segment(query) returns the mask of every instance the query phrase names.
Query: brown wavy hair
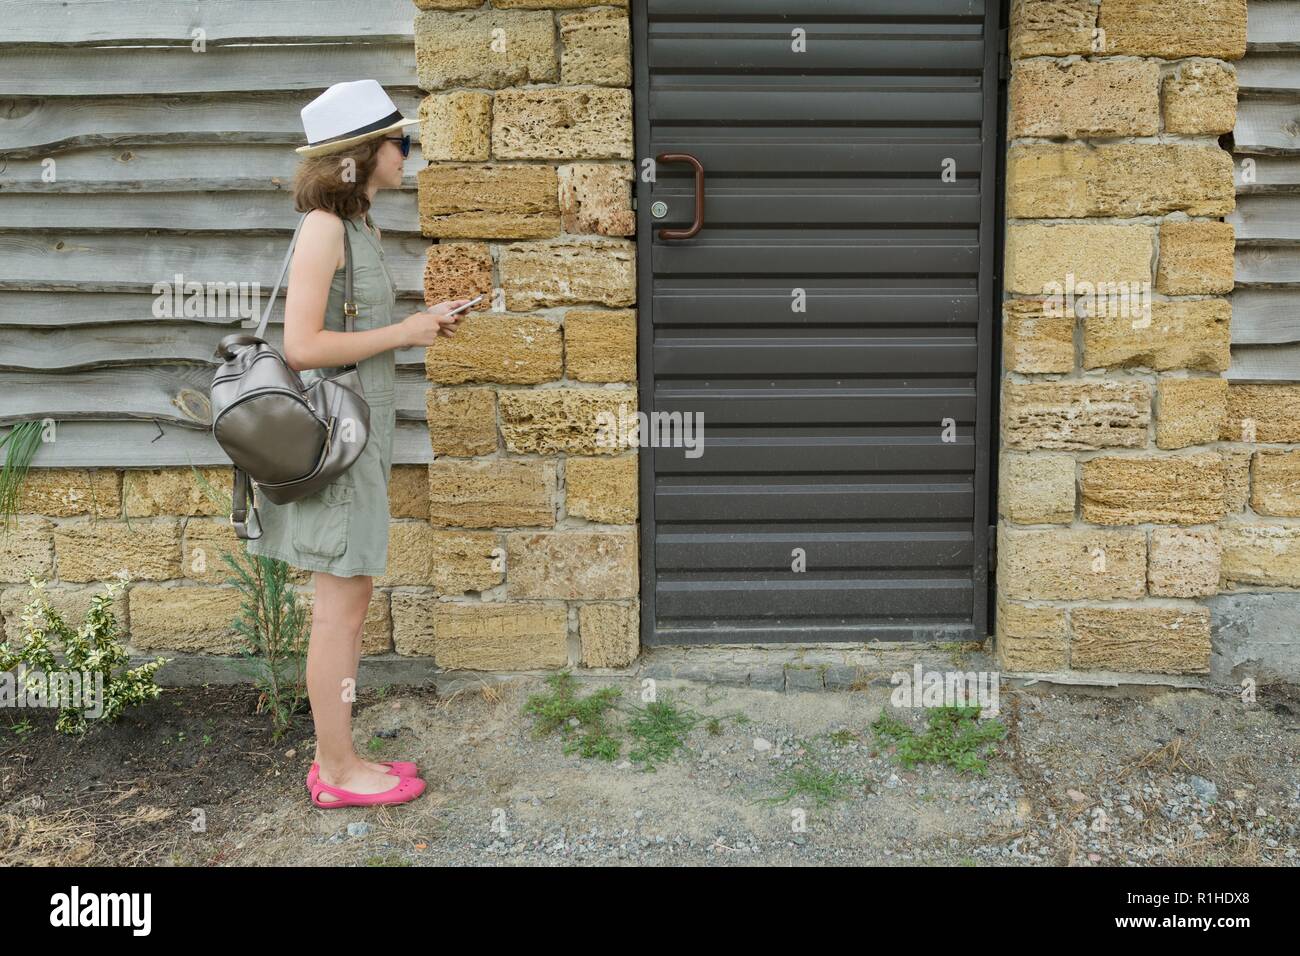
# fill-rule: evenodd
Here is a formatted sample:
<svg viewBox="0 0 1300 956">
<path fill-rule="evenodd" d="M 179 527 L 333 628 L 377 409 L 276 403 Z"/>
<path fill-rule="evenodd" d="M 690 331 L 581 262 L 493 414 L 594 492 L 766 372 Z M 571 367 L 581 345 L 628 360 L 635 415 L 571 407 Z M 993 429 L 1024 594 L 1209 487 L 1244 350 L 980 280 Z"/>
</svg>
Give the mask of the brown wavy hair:
<svg viewBox="0 0 1300 956">
<path fill-rule="evenodd" d="M 367 212 L 370 205 L 365 188 L 376 164 L 376 157 L 384 142 L 383 137 L 375 137 L 336 152 L 302 158 L 296 170 L 293 183 L 295 209 L 300 213 L 323 208 L 345 219 L 353 219 Z M 355 181 L 349 181 L 346 175 L 349 159 L 355 163 Z"/>
</svg>

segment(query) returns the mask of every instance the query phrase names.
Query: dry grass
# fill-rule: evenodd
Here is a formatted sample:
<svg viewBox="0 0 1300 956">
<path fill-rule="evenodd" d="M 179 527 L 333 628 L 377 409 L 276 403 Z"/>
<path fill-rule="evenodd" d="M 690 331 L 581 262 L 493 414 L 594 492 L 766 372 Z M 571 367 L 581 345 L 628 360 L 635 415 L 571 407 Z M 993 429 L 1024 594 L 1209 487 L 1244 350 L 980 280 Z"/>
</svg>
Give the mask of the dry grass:
<svg viewBox="0 0 1300 956">
<path fill-rule="evenodd" d="M 1194 754 L 1189 738 L 1176 737 L 1161 746 L 1148 751 L 1137 760 L 1126 765 L 1114 778 L 1117 783 L 1127 778 L 1129 774 L 1136 770 L 1142 770 L 1172 774 L 1182 772 L 1201 775 L 1212 771 L 1213 767 L 1210 761 Z"/>
<path fill-rule="evenodd" d="M 1158 778 L 1194 775 L 1208 777 L 1226 774 L 1259 787 L 1252 760 L 1245 754 L 1234 754 L 1222 769 L 1196 748 L 1204 733 L 1215 730 L 1206 718 L 1194 729 L 1147 750 L 1118 768 L 1110 778 L 1117 783 L 1131 778 L 1130 804 L 1142 813 L 1140 819 L 1123 818 L 1126 842 L 1163 848 L 1151 863 L 1182 866 L 1257 866 L 1268 862 L 1257 838 L 1231 833 L 1231 823 L 1244 824 L 1254 812 L 1253 806 L 1238 806 L 1232 812 L 1219 805 L 1215 816 L 1203 825 L 1207 835 L 1198 840 L 1179 829 L 1163 816 L 1161 799 L 1148 800 L 1142 792 L 1144 783 L 1159 783 Z M 1074 824 L 1079 817 L 1088 824 L 1101 800 L 1091 795 L 1078 802 L 1063 795 L 1059 779 L 1049 783 L 1022 756 L 1020 735 L 1023 701 L 1018 694 L 1007 695 L 1004 718 L 1009 730 L 1003 747 L 1032 807 L 1025 818 L 1043 826 L 1050 810 L 1056 818 L 1052 828 L 1059 840 L 1055 862 L 1067 866 L 1079 864 L 1084 854 Z M 1083 752 L 1058 753 L 1057 748 L 1040 744 L 1035 753 L 1044 765 L 1060 770 L 1086 763 Z M 1166 843 L 1163 837 L 1174 837 L 1174 843 Z M 1093 770 L 1105 774 L 1101 767 Z"/>
<path fill-rule="evenodd" d="M 50 814 L 33 813 L 25 816 L 10 813 L 0 814 L 0 866 L 80 866 L 156 864 L 176 838 L 158 826 L 176 816 L 174 811 L 163 807 L 140 806 L 125 812 L 111 812 L 113 803 L 101 809 L 73 808 Z M 129 842 L 131 849 L 125 859 L 121 847 Z M 151 838 L 147 831 L 151 829 L 159 830 Z"/>
<path fill-rule="evenodd" d="M 480 698 L 487 704 L 491 706 L 499 705 L 506 698 L 506 692 L 513 688 L 517 682 L 512 680 L 490 682 L 481 680 L 476 686 L 459 689 L 448 695 L 439 697 L 431 704 L 436 712 L 448 712 L 456 703 L 471 702 L 475 698 Z"/>
</svg>

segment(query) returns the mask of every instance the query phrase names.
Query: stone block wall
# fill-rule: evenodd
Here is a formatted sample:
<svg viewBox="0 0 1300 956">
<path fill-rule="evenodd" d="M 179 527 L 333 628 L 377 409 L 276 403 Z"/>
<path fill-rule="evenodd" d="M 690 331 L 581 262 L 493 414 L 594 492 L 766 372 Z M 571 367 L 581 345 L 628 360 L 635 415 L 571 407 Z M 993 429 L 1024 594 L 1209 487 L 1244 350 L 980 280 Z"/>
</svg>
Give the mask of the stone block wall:
<svg viewBox="0 0 1300 956">
<path fill-rule="evenodd" d="M 224 511 L 206 495 L 190 468 L 128 469 L 31 468 L 26 477 L 12 527 L 0 539 L 0 622 L 5 640 L 18 644 L 23 636 L 21 613 L 31 596 L 27 578 L 33 575 L 46 579 L 51 603 L 74 628 L 82 622 L 93 596 L 122 571 L 130 573 L 132 583 L 115 604 L 115 617 L 128 636 L 129 647 L 139 652 L 166 651 L 231 654 L 241 649 L 231 624 L 239 613 L 240 593 L 223 582 L 231 573 L 220 552 L 243 550 Z M 365 644 L 369 653 L 391 648 L 391 635 L 367 624 Z M 230 468 L 201 468 L 202 478 L 219 489 L 229 491 Z M 303 585 L 310 576 L 302 572 L 296 580 Z M 386 616 L 387 594 L 382 597 Z"/>
<path fill-rule="evenodd" d="M 363 631 L 363 654 L 432 657 L 439 667 L 496 670 L 624 665 L 638 654 L 637 617 L 635 456 L 520 458 L 442 459 L 429 466 L 394 465 L 390 489 L 391 520 L 387 574 L 378 577 Z M 126 469 L 32 468 L 28 473 L 9 533 L 0 536 L 0 640 L 18 644 L 23 640 L 22 611 L 31 598 L 29 576 L 45 578 L 52 605 L 76 627 L 106 583 L 126 571 L 132 580 L 114 606 L 128 648 L 137 653 L 235 655 L 244 649 L 233 625 L 240 612 L 242 593 L 228 582 L 233 573 L 221 555 L 244 552 L 223 508 L 211 500 L 190 468 Z M 293 570 L 291 583 L 310 610 L 313 595 L 310 571 Z M 229 467 L 200 468 L 201 480 L 227 492 Z M 568 517 L 557 515 L 559 472 L 568 466 Z M 632 490 L 620 501 L 620 471 L 632 471 Z M 469 489 L 459 466 L 479 468 Z"/>
<path fill-rule="evenodd" d="M 1235 208 L 1232 158 L 1218 140 L 1235 126 L 1235 61 L 1245 54 L 1246 0 L 1015 0 L 1011 17 L 1000 463 L 999 478 L 997 653 L 1009 673 L 1076 670 L 1205 675 L 1211 667 L 1211 612 L 1206 599 L 1226 591 L 1300 589 L 1300 453 L 1287 445 L 1300 440 L 1300 386 L 1229 384 L 1234 228 L 1221 220 Z"/>
<path fill-rule="evenodd" d="M 73 625 L 81 623 L 94 595 L 123 570 L 132 581 L 117 601 L 116 616 L 131 649 L 141 653 L 237 654 L 243 647 L 233 627 L 242 599 L 239 590 L 228 583 L 233 573 L 221 554 L 241 555 L 245 549 L 229 522 L 229 515 L 203 490 L 202 481 L 228 494 L 230 481 L 229 467 L 190 468 L 147 469 L 31 468 L 23 486 L 13 527 L 0 538 L 0 627 L 5 641 L 22 641 L 22 610 L 31 598 L 28 576 L 46 578 L 51 602 Z M 489 591 L 501 585 L 503 574 L 493 569 L 493 550 L 500 542 L 471 532 L 436 527 L 430 520 L 428 467 L 398 464 L 392 468 L 389 561 L 387 574 L 378 578 L 363 630 L 363 654 L 432 654 L 439 597 Z M 312 596 L 310 572 L 294 570 L 292 583 L 310 609 Z"/>
<path fill-rule="evenodd" d="M 418 182 L 421 230 L 431 240 L 424 286 L 428 303 L 486 293 L 488 300 L 427 352 L 428 416 L 436 462 L 428 468 L 428 536 L 461 542 L 490 581 L 439 590 L 436 595 L 394 598 L 394 636 L 398 653 L 432 654 L 439 666 L 498 669 L 625 665 L 639 653 L 637 449 L 602 444 L 598 417 L 636 411 L 635 219 L 632 208 L 633 142 L 629 15 L 626 3 L 597 5 L 569 0 L 417 0 L 416 55 L 419 87 L 428 92 L 420 107 L 424 168 Z"/>
</svg>

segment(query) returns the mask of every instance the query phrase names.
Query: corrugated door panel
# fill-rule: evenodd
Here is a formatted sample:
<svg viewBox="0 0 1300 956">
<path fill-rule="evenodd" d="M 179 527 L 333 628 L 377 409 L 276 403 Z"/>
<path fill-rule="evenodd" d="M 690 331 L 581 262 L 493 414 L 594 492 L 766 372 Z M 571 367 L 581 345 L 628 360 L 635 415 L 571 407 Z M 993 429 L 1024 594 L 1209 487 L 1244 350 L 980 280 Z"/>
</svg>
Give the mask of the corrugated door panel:
<svg viewBox="0 0 1300 956">
<path fill-rule="evenodd" d="M 638 158 L 683 151 L 697 157 L 706 171 L 704 228 L 690 240 L 662 240 L 657 230 L 691 225 L 696 189 L 689 166 L 664 163 L 638 185 L 642 410 L 703 415 L 703 454 L 682 446 L 642 449 L 645 593 L 643 638 L 649 643 L 925 639 L 983 636 L 987 566 L 987 395 L 992 306 L 990 228 L 996 63 L 996 12 L 970 0 L 649 0 L 634 5 Z"/>
<path fill-rule="evenodd" d="M 848 18 L 858 21 L 897 19 L 924 24 L 930 18 L 982 18 L 985 13 L 985 0 L 647 0 L 651 18 L 670 17 L 682 20 L 703 17 L 728 17 L 738 23 L 761 18 L 773 19 Z"/>
</svg>

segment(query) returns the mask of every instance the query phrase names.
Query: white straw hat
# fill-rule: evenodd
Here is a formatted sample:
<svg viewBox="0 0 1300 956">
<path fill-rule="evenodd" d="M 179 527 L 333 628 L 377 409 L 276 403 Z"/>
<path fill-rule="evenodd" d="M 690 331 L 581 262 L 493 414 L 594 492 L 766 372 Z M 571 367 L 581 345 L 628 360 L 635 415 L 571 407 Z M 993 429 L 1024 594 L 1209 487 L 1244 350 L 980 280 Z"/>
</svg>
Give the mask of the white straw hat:
<svg viewBox="0 0 1300 956">
<path fill-rule="evenodd" d="M 301 110 L 302 121 L 308 144 L 296 149 L 297 153 L 310 156 L 339 151 L 359 142 L 384 135 L 421 121 L 403 116 L 379 83 L 372 79 L 333 84 Z"/>
</svg>

